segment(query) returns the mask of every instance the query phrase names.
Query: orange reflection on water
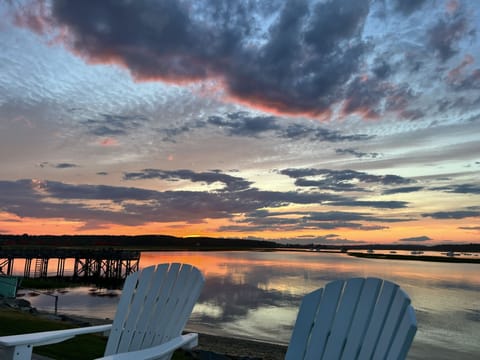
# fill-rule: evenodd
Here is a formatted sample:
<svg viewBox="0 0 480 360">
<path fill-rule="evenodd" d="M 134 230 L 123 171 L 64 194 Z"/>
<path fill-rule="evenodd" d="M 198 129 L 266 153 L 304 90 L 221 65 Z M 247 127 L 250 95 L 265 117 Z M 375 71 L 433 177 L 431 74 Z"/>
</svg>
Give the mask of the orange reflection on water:
<svg viewBox="0 0 480 360">
<path fill-rule="evenodd" d="M 324 271 L 333 269 L 337 272 L 344 273 L 354 272 L 358 273 L 360 263 L 366 276 L 373 273 L 386 274 L 384 272 L 400 274 L 420 280 L 432 280 L 432 274 L 460 282 L 471 275 L 469 270 L 474 271 L 475 264 L 457 264 L 453 266 L 465 268 L 460 272 L 438 272 L 439 268 L 444 268 L 445 264 L 429 262 L 395 260 L 362 259 L 351 257 L 345 254 L 337 254 L 287 251 L 263 252 L 240 251 L 224 252 L 142 252 L 140 266 L 144 267 L 161 263 L 177 262 L 193 264 L 205 273 L 224 275 L 226 266 L 241 265 L 258 265 L 264 267 L 285 268 L 294 269 L 299 268 L 307 270 Z M 252 258 L 252 254 L 257 255 Z"/>
</svg>

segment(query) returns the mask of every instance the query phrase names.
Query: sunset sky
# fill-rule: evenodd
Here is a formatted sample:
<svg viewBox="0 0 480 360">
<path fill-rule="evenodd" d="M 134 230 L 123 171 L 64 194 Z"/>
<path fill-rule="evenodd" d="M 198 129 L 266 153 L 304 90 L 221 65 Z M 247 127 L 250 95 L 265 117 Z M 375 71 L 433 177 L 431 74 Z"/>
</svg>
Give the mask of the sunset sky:
<svg viewBox="0 0 480 360">
<path fill-rule="evenodd" d="M 126 0 L 39 1 L 5 0 L 0 5 L 0 234 L 158 234 L 269 239 L 286 242 L 334 244 L 363 243 L 480 243 L 480 2 L 447 0 L 216 1 Z"/>
</svg>

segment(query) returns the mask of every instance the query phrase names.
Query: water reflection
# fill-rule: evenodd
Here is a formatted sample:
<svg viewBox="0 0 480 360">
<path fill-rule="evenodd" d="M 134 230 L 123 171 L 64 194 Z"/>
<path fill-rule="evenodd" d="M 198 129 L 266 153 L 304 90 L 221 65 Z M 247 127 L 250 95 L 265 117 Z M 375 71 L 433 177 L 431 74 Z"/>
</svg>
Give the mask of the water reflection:
<svg viewBox="0 0 480 360">
<path fill-rule="evenodd" d="M 188 327 L 202 331 L 236 337 L 245 337 L 281 343 L 288 343 L 301 298 L 308 293 L 332 280 L 351 277 L 380 277 L 399 283 L 411 297 L 417 314 L 419 329 L 414 343 L 426 345 L 437 349 L 462 351 L 480 358 L 480 345 L 477 338 L 480 333 L 480 281 L 478 264 L 460 264 L 356 258 L 343 254 L 291 252 L 171 252 L 141 253 L 140 268 L 163 262 L 184 262 L 197 266 L 206 277 L 206 284 L 192 315 Z M 68 293 L 60 294 L 58 311 L 102 318 L 112 318 L 118 298 L 106 296 L 91 296 L 88 287 L 68 289 Z M 51 309 L 52 299 L 40 296 L 30 298 L 26 298 L 39 308 Z"/>
</svg>

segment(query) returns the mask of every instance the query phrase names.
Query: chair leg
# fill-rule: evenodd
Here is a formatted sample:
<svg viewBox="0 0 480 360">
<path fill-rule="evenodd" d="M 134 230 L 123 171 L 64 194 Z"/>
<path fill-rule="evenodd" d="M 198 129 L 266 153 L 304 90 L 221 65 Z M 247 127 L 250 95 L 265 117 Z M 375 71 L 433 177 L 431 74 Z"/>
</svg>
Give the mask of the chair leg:
<svg viewBox="0 0 480 360">
<path fill-rule="evenodd" d="M 0 349 L 3 350 L 3 356 L 5 356 L 4 360 L 30 360 L 32 357 L 32 353 L 33 347 L 30 345 L 18 345 L 18 346 Z"/>
</svg>

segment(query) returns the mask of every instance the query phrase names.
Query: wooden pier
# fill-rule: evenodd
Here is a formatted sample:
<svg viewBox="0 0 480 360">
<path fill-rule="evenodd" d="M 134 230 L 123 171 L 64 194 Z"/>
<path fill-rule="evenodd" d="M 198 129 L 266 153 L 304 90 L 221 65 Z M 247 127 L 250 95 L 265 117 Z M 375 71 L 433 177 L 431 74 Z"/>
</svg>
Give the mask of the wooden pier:
<svg viewBox="0 0 480 360">
<path fill-rule="evenodd" d="M 140 252 L 136 251 L 105 249 L 72 249 L 50 248 L 28 248 L 24 249 L 0 249 L 0 268 L 3 273 L 7 275 L 13 275 L 14 265 L 15 259 L 24 259 L 25 262 L 23 274 L 23 278 L 45 278 L 48 276 L 65 277 L 65 265 L 67 259 L 74 259 L 73 278 L 92 278 L 115 279 L 125 279 L 127 275 L 139 269 Z M 56 258 L 57 264 L 55 274 L 49 267 L 49 261 Z"/>
</svg>

